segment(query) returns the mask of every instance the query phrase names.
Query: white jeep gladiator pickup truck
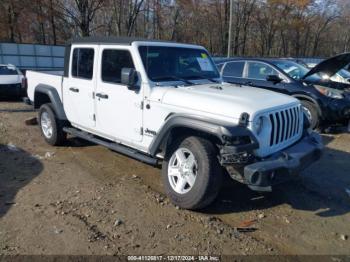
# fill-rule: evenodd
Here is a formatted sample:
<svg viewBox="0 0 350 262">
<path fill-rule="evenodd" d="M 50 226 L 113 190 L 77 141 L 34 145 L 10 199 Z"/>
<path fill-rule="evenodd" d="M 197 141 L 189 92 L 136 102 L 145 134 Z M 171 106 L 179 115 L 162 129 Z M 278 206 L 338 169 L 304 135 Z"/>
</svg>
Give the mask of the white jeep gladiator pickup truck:
<svg viewBox="0 0 350 262">
<path fill-rule="evenodd" d="M 217 69 L 205 48 L 195 45 L 127 38 L 83 38 L 74 40 L 66 47 L 65 68 L 62 76 L 30 71 L 27 72 L 28 86 L 28 103 L 39 109 L 38 120 L 44 138 L 50 145 L 61 145 L 66 141 L 67 133 L 107 147 L 112 150 L 149 164 L 156 165 L 162 161 L 162 174 L 165 190 L 172 202 L 182 208 L 189 209 L 200 209 L 211 203 L 219 192 L 222 179 L 225 174 L 257 191 L 269 191 L 273 185 L 291 178 L 320 157 L 323 146 L 319 135 L 310 131 L 308 124 L 304 119 L 300 103 L 292 97 L 256 88 L 223 83 Z"/>
</svg>

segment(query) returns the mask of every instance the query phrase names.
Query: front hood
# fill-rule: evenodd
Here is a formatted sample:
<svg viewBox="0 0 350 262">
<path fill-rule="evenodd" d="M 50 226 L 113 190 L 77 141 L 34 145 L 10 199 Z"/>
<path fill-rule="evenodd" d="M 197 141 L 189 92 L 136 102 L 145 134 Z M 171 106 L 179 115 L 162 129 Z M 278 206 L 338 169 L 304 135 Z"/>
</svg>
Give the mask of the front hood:
<svg viewBox="0 0 350 262">
<path fill-rule="evenodd" d="M 246 111 L 250 116 L 251 121 L 257 113 L 261 113 L 267 111 L 291 104 L 297 104 L 299 101 L 289 96 L 266 90 L 252 87 L 224 83 L 222 84 L 208 84 L 183 87 L 160 87 L 154 88 L 150 98 L 155 101 L 159 101 L 165 104 L 178 107 L 181 109 L 197 111 L 215 115 L 219 115 L 230 118 L 239 119 L 241 114 Z"/>
<path fill-rule="evenodd" d="M 0 75 L 0 85 L 3 84 L 12 84 L 21 83 L 21 76 L 19 75 Z"/>
<path fill-rule="evenodd" d="M 324 73 L 331 77 L 332 76 L 340 70 L 350 63 L 350 53 L 344 53 L 330 58 L 323 61 L 318 64 L 313 68 L 304 76 L 303 75 L 303 79 L 306 79 L 307 77 L 317 73 Z"/>
</svg>

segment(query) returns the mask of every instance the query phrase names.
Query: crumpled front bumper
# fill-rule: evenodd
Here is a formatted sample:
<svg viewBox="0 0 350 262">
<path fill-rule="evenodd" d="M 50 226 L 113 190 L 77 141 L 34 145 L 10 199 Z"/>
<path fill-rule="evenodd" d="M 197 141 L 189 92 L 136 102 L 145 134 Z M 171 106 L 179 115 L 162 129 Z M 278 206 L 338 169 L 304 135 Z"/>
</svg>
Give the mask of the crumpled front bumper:
<svg viewBox="0 0 350 262">
<path fill-rule="evenodd" d="M 249 188 L 256 191 L 271 191 L 271 186 L 287 181 L 293 178 L 294 176 L 320 158 L 322 154 L 323 145 L 321 137 L 318 133 L 313 132 L 307 134 L 295 144 L 265 159 L 248 165 L 244 167 L 243 183 L 248 185 Z"/>
</svg>

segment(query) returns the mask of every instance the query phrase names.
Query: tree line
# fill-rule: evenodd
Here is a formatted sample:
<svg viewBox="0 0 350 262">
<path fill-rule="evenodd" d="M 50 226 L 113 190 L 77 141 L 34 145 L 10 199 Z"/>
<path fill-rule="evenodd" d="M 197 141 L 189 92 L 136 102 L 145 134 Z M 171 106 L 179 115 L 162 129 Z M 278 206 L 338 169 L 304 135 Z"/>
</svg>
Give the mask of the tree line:
<svg viewBox="0 0 350 262">
<path fill-rule="evenodd" d="M 69 39 L 80 36 L 132 36 L 153 39 L 159 39 L 199 44 L 204 45 L 213 55 L 222 56 L 227 55 L 230 17 L 230 6 L 232 9 L 231 54 L 235 56 L 273 56 L 284 57 L 329 56 L 350 50 L 350 0 L 344 0 L 166 0 L 0 0 L 0 41 L 5 42 L 52 44 L 63 44 Z"/>
</svg>

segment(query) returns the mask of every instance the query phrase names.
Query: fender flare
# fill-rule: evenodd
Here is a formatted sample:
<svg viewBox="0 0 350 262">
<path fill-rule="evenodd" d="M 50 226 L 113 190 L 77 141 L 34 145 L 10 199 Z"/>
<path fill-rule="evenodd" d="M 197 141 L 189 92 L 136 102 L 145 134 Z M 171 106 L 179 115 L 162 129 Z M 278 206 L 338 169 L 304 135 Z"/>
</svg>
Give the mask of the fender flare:
<svg viewBox="0 0 350 262">
<path fill-rule="evenodd" d="M 34 108 L 38 108 L 42 105 L 36 101 L 35 97 L 37 93 L 39 93 L 44 94 L 48 96 L 51 102 L 54 111 L 58 119 L 63 120 L 68 120 L 64 110 L 63 104 L 57 91 L 54 87 L 48 85 L 40 84 L 35 87 L 34 94 Z"/>
<path fill-rule="evenodd" d="M 315 104 L 318 114 L 322 117 L 323 115 L 322 110 L 318 101 L 315 99 L 313 97 L 301 94 L 293 94 L 292 96 L 296 98 L 297 99 L 302 100 L 306 100 L 311 102 Z"/>
<path fill-rule="evenodd" d="M 168 117 L 151 143 L 149 151 L 150 155 L 155 156 L 160 148 L 167 140 L 172 130 L 176 128 L 185 128 L 189 130 L 201 132 L 215 137 L 219 140 L 222 145 L 224 145 L 228 143 L 232 137 L 250 137 L 251 144 L 246 145 L 242 146 L 242 150 L 246 150 L 255 149 L 259 147 L 258 141 L 257 140 L 251 131 L 244 126 L 236 125 L 231 124 L 233 123 L 222 122 L 212 119 L 208 119 L 196 116 L 190 115 L 174 114 Z M 238 147 L 237 152 L 241 151 Z"/>
</svg>

